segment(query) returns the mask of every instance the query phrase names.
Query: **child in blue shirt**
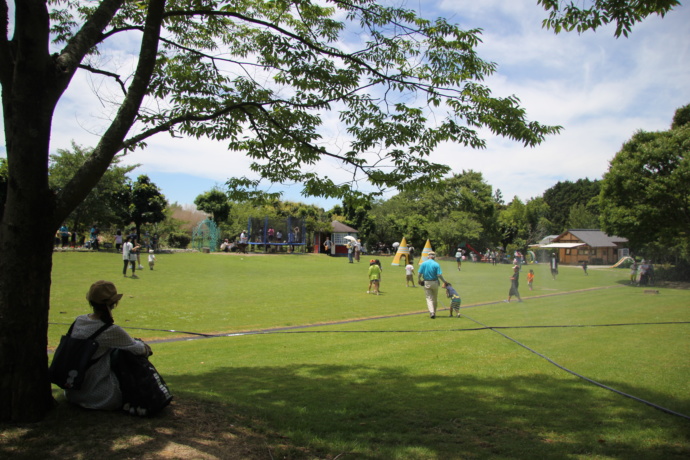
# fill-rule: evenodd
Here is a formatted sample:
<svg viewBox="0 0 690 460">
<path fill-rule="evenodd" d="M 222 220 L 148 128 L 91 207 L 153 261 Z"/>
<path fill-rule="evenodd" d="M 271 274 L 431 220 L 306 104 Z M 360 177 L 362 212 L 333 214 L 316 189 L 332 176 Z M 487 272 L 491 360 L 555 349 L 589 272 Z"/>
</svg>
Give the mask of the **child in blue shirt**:
<svg viewBox="0 0 690 460">
<path fill-rule="evenodd" d="M 452 286 L 450 283 L 446 282 L 443 286 L 446 290 L 447 297 L 451 299 L 450 310 L 450 315 L 452 318 L 454 310 L 456 313 L 456 317 L 459 318 L 460 316 L 459 312 L 461 303 L 461 299 L 457 291 Z"/>
</svg>

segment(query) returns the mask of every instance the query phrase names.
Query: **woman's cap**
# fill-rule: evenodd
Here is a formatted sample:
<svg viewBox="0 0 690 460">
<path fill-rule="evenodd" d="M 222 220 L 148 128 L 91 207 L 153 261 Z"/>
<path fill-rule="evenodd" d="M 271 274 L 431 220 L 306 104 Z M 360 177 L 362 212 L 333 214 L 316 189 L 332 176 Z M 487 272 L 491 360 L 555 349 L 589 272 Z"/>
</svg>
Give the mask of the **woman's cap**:
<svg viewBox="0 0 690 460">
<path fill-rule="evenodd" d="M 100 280 L 92 284 L 88 292 L 86 297 L 88 301 L 98 304 L 111 305 L 117 302 L 122 298 L 123 294 L 118 294 L 115 286 L 112 282 Z"/>
</svg>

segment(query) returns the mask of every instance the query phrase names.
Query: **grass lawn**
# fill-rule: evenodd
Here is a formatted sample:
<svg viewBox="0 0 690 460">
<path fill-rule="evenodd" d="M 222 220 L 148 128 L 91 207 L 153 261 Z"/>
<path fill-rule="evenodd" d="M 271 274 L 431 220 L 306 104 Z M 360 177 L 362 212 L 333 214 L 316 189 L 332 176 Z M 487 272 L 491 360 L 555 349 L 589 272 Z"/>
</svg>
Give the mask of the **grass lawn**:
<svg viewBox="0 0 690 460">
<path fill-rule="evenodd" d="M 436 320 L 428 319 L 422 288 L 405 288 L 404 268 L 390 266 L 391 258 L 383 258 L 382 296 L 366 295 L 368 259 L 350 265 L 345 258 L 308 255 L 250 256 L 190 253 L 159 256 L 155 270 L 144 269 L 139 279 L 123 278 L 118 254 L 60 253 L 54 257 L 49 343 L 54 347 L 75 316 L 88 312 L 85 293 L 93 280 L 111 279 L 125 295 L 114 313 L 116 323 L 153 344 L 153 361 L 177 398 L 160 417 L 142 420 L 114 413 L 84 411 L 67 404 L 56 388 L 57 407 L 43 423 L 0 427 L 0 456 L 8 458 L 173 458 L 272 459 L 276 458 L 380 459 L 556 458 L 647 459 L 690 458 L 690 422 L 577 378 L 500 334 L 506 335 L 571 370 L 617 390 L 682 414 L 690 415 L 690 324 L 658 324 L 690 322 L 690 290 L 658 288 L 658 294 L 626 286 L 627 270 L 591 267 L 587 277 L 580 268 L 562 267 L 555 282 L 544 265 L 529 266 L 536 271 L 534 291 L 527 290 L 525 266 L 521 278 L 522 303 L 506 303 L 511 267 L 464 263 L 460 272 L 453 261 L 441 261 L 445 276 L 459 291 L 463 300 L 462 318 L 448 318 L 446 298 Z M 168 330 L 221 335 L 210 339 Z"/>
</svg>

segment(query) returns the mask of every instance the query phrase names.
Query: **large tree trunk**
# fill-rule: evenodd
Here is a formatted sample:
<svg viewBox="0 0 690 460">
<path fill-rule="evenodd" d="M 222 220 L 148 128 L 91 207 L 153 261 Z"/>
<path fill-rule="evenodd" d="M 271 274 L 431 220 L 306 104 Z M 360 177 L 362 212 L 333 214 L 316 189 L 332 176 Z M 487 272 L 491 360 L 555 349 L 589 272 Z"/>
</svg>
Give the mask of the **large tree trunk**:
<svg viewBox="0 0 690 460">
<path fill-rule="evenodd" d="M 46 220 L 46 200 L 34 197 L 21 200 L 22 205 L 8 202 L 0 232 L 0 421 L 39 421 L 52 406 L 51 388 L 47 374 L 47 333 L 52 260 L 52 241 L 54 231 L 46 231 L 52 227 Z"/>
<path fill-rule="evenodd" d="M 33 126 L 33 130 L 17 130 L 8 144 L 8 160 L 11 165 L 8 184 L 7 197 L 0 227 L 0 420 L 31 421 L 39 420 L 49 408 L 52 401 L 47 373 L 47 334 L 52 261 L 52 247 L 56 225 L 53 217 L 54 201 L 49 189 L 47 170 L 50 118 L 45 112 L 53 113 L 51 107 L 30 104 L 14 111 L 10 125 Z"/>
<path fill-rule="evenodd" d="M 54 201 L 48 186 L 48 156 L 52 117 L 56 99 L 54 88 L 46 83 L 54 80 L 48 46 L 48 18 L 44 3 L 35 1 L 17 2 L 17 22 L 27 26 L 15 32 L 16 51 L 15 76 L 11 81 L 4 78 L 2 98 L 9 170 L 7 197 L 0 227 L 0 421 L 40 421 L 52 404 L 51 390 L 47 372 L 47 332 L 52 259 L 52 242 L 56 228 L 53 215 Z"/>
</svg>

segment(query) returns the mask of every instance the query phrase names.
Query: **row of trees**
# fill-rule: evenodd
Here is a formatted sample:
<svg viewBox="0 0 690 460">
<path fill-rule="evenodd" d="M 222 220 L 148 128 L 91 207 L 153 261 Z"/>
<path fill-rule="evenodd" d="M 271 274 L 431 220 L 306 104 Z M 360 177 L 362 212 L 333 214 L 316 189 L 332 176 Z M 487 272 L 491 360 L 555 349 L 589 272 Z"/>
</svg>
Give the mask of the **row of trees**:
<svg viewBox="0 0 690 460">
<path fill-rule="evenodd" d="M 283 217 L 292 216 L 306 218 L 308 232 L 328 232 L 331 220 L 339 220 L 357 229 L 368 247 L 383 243 L 388 246 L 403 236 L 413 245 L 422 247 L 427 238 L 433 240 L 437 251 L 452 252 L 459 243 L 466 242 L 481 250 L 487 247 L 523 248 L 547 235 L 560 233 L 566 228 L 598 228 L 598 199 L 599 181 L 584 180 L 560 182 L 545 193 L 550 198 L 539 197 L 523 202 L 517 197 L 507 204 L 503 202 L 500 190 L 493 191 L 480 172 L 470 170 L 442 179 L 426 190 L 402 192 L 389 199 L 368 201 L 349 199 L 327 211 L 308 205 L 271 199 L 259 206 L 253 201 L 231 201 L 227 193 L 217 188 L 199 195 L 195 201 L 197 208 L 209 214 L 228 237 L 236 236 L 246 227 L 247 217 Z"/>
</svg>

